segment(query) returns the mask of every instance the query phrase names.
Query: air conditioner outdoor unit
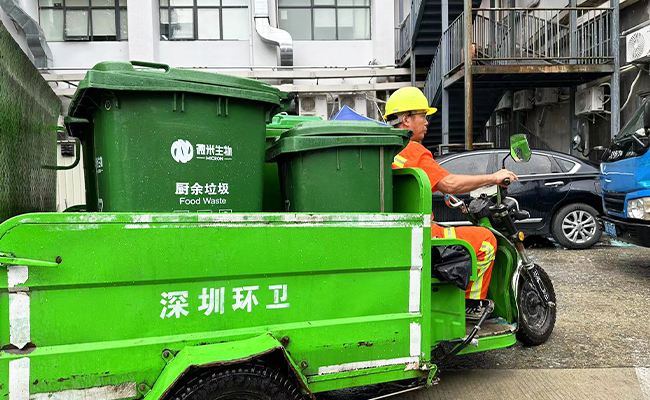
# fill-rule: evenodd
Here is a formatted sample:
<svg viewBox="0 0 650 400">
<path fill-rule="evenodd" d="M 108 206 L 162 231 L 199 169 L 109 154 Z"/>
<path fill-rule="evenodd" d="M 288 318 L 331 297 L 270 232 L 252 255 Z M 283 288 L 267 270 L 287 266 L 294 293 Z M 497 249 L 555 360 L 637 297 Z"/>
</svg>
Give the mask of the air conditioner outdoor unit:
<svg viewBox="0 0 650 400">
<path fill-rule="evenodd" d="M 316 96 L 312 95 L 304 95 L 299 97 L 299 114 L 302 116 L 318 116 L 325 120 L 328 119 L 327 104 L 327 97 L 324 95 L 320 95 Z"/>
<path fill-rule="evenodd" d="M 342 108 L 347 105 L 347 106 L 363 116 L 368 116 L 367 103 L 365 95 L 356 94 L 356 95 L 338 95 L 339 103 L 339 107 Z"/>
<path fill-rule="evenodd" d="M 507 90 L 497 105 L 497 106 L 494 111 L 500 111 L 513 108 L 512 107 L 512 92 Z"/>
<path fill-rule="evenodd" d="M 546 105 L 553 104 L 558 102 L 558 88 L 536 88 L 535 91 L 535 105 Z"/>
<path fill-rule="evenodd" d="M 604 112 L 604 87 L 589 87 L 576 93 L 575 104 L 575 114 L 577 115 L 601 112 Z"/>
<path fill-rule="evenodd" d="M 633 62 L 641 62 L 650 60 L 650 26 L 640 29 L 626 36 L 626 62 L 630 63 Z"/>
<path fill-rule="evenodd" d="M 518 91 L 514 93 L 513 104 L 513 111 L 525 110 L 529 110 L 533 108 L 532 100 L 534 99 L 534 92 L 531 90 L 521 90 L 523 91 Z"/>
</svg>

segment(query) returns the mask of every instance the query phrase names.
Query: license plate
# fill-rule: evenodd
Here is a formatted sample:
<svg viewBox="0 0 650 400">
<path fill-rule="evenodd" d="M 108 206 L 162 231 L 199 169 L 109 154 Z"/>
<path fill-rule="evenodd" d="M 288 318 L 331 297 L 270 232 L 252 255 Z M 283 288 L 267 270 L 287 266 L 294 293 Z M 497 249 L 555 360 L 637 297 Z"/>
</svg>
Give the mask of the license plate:
<svg viewBox="0 0 650 400">
<path fill-rule="evenodd" d="M 616 228 L 614 224 L 610 222 L 604 221 L 604 226 L 606 234 L 612 237 L 616 238 L 617 236 L 616 232 Z"/>
</svg>

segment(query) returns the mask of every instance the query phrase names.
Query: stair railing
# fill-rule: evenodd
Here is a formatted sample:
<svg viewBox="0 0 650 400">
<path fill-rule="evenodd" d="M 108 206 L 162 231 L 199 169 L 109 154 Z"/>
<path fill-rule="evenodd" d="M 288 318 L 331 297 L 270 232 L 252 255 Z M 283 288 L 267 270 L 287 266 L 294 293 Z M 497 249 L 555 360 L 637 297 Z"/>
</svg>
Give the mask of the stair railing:
<svg viewBox="0 0 650 400">
<path fill-rule="evenodd" d="M 612 53 L 611 26 L 613 15 L 613 8 L 576 8 L 500 8 L 474 9 L 475 16 L 472 33 L 472 41 L 475 46 L 473 61 L 485 64 L 520 64 L 533 61 L 548 63 L 558 63 L 599 64 L 613 61 Z M 572 12 L 576 17 L 576 23 L 571 22 Z M 575 38 L 576 48 L 572 39 L 572 34 Z"/>
<path fill-rule="evenodd" d="M 397 64 L 400 64 L 411 49 L 411 45 L 412 35 L 410 13 L 404 19 L 398 26 L 396 29 L 396 54 L 395 58 Z"/>
</svg>

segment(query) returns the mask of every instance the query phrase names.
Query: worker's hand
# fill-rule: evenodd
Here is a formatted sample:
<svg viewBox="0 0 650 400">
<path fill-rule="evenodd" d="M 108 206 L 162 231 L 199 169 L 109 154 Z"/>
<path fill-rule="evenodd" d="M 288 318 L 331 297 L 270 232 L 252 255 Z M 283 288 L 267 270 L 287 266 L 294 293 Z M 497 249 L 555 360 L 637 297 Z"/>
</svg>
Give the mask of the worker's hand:
<svg viewBox="0 0 650 400">
<path fill-rule="evenodd" d="M 502 169 L 492 174 L 492 183 L 504 187 L 508 187 L 502 182 L 506 179 L 510 179 L 510 183 L 515 181 L 519 178 L 512 172 L 506 169 Z"/>
</svg>

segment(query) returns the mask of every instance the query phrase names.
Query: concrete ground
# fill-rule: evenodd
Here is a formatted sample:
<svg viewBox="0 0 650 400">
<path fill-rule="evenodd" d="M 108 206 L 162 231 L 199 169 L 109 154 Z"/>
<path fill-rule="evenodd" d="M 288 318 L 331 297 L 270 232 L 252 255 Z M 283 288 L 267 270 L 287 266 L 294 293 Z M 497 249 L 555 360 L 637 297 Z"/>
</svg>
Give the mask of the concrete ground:
<svg viewBox="0 0 650 400">
<path fill-rule="evenodd" d="M 530 249 L 535 261 L 547 271 L 554 283 L 558 308 L 556 326 L 548 342 L 538 347 L 528 348 L 518 344 L 510 348 L 458 357 L 443 368 L 440 382 L 434 387 L 391 397 L 391 399 L 426 400 L 478 399 L 482 400 L 533 399 L 611 399 L 650 400 L 650 249 L 622 245 L 602 243 L 588 250 L 570 251 L 551 246 Z M 385 394 L 395 387 L 377 386 L 341 391 L 318 397 L 327 400 L 370 399 Z"/>
</svg>

